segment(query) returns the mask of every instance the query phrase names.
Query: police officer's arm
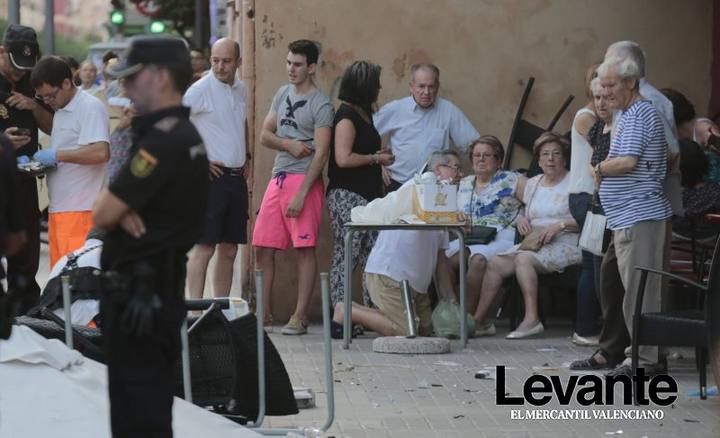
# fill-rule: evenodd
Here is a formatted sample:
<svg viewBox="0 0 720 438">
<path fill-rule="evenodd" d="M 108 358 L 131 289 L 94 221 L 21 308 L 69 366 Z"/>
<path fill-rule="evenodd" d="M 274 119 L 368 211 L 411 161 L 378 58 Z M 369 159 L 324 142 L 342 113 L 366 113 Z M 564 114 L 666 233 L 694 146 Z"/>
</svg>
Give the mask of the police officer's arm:
<svg viewBox="0 0 720 438">
<path fill-rule="evenodd" d="M 310 189 L 317 179 L 322 177 L 322 173 L 329 156 L 329 149 L 332 132 L 332 128 L 328 127 L 322 127 L 314 129 L 315 149 L 315 153 L 298 192 L 293 198 L 288 207 L 286 214 L 289 217 L 297 217 L 300 213 L 303 207 L 305 198 Z"/>
<path fill-rule="evenodd" d="M 51 132 L 54 113 L 49 108 L 42 104 L 36 99 L 32 97 L 29 97 L 17 92 L 12 92 L 10 97 L 6 101 L 7 104 L 22 110 L 31 110 L 38 126 L 42 131 L 49 135 Z"/>
<path fill-rule="evenodd" d="M 277 125 L 277 114 L 271 109 L 264 120 L 260 138 L 260 141 L 262 145 L 268 148 L 280 151 L 286 151 L 296 158 L 302 158 L 313 154 L 312 149 L 305 144 L 297 140 L 283 138 L 276 135 Z"/>
<path fill-rule="evenodd" d="M 95 203 L 93 210 L 93 219 L 96 226 L 105 229 L 113 229 L 120 225 L 130 234 L 138 238 L 144 231 L 144 226 L 138 214 L 145 210 L 150 203 L 166 189 L 172 175 L 176 173 L 177 169 L 181 164 L 181 160 L 192 159 L 187 156 L 178 156 L 179 150 L 173 145 L 166 142 L 164 135 L 147 136 L 138 146 L 137 150 L 120 172 L 115 180 L 108 189 L 103 190 Z"/>
<path fill-rule="evenodd" d="M 76 149 L 68 150 L 59 150 L 57 153 L 57 158 L 58 162 L 63 162 L 86 165 L 96 164 L 100 164 L 108 161 L 110 156 L 109 143 L 104 141 L 100 141 L 84 145 Z"/>
<path fill-rule="evenodd" d="M 98 197 L 94 205 L 93 212 L 93 221 L 95 226 L 107 230 L 112 230 L 122 223 L 125 230 L 134 237 L 138 237 L 145 232 L 144 224 L 138 214 L 131 210 L 129 205 L 105 187 Z"/>
</svg>

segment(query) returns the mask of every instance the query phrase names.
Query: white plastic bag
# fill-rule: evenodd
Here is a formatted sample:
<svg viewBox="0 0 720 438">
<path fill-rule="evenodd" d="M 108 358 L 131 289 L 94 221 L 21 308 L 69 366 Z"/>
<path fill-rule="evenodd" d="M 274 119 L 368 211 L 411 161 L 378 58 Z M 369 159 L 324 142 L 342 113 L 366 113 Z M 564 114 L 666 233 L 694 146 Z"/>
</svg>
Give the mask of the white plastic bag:
<svg viewBox="0 0 720 438">
<path fill-rule="evenodd" d="M 603 256 L 603 245 L 607 222 L 606 216 L 588 211 L 585 220 L 579 240 L 579 247 L 598 256 Z"/>
</svg>

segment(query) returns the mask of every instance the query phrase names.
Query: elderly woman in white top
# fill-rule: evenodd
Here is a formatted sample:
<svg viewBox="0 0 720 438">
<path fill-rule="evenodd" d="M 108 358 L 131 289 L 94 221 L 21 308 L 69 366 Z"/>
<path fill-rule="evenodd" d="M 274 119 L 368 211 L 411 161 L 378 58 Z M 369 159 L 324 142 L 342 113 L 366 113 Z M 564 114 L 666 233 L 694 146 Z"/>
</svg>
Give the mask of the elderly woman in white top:
<svg viewBox="0 0 720 438">
<path fill-rule="evenodd" d="M 538 314 L 538 274 L 563 271 L 568 266 L 581 263 L 581 252 L 577 245 L 578 239 L 578 226 L 570 214 L 568 205 L 569 185 L 570 178 L 566 166 L 569 155 L 569 146 L 567 140 L 552 132 L 546 132 L 537 139 L 534 146 L 534 153 L 543 173 L 528 180 L 521 197 L 526 206 L 525 215 L 517 219 L 517 228 L 521 235 L 525 236 L 523 243 L 490 259 L 483 281 L 480 299 L 474 316 L 477 327 L 487 327 L 492 325 L 485 320 L 490 307 L 505 278 L 515 274 L 524 300 L 525 314 L 523 320 L 516 329 L 507 335 L 507 339 L 519 339 L 538 334 L 545 331 Z"/>
<path fill-rule="evenodd" d="M 477 305 L 480 291 L 488 260 L 498 253 L 509 250 L 513 245 L 515 233 L 513 226 L 521 208 L 518 194 L 523 192 L 527 179 L 516 172 L 501 170 L 505 150 L 499 139 L 491 135 L 484 135 L 469 146 L 469 157 L 473 167 L 474 174 L 461 179 L 458 194 L 458 208 L 464 215 L 470 234 L 465 255 L 468 259 L 467 282 L 467 309 L 474 309 Z M 450 259 L 451 266 L 457 270 L 460 256 L 458 240 L 451 242 L 446 254 Z M 493 229 L 498 233 L 491 239 L 473 241 L 473 231 L 482 228 L 486 231 Z M 476 333 L 477 336 L 494 334 L 494 326 L 489 326 L 484 329 L 480 327 Z"/>
</svg>

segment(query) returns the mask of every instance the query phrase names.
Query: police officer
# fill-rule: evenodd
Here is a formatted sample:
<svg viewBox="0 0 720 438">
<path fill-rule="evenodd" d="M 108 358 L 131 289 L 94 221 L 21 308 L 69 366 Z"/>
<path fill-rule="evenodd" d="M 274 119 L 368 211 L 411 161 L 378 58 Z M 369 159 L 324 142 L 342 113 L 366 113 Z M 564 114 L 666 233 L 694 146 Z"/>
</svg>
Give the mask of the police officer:
<svg viewBox="0 0 720 438">
<path fill-rule="evenodd" d="M 25 243 L 25 235 L 23 227 L 20 205 L 20 194 L 17 185 L 20 176 L 17 171 L 13 145 L 7 137 L 0 133 L 0 257 L 17 253 Z M 2 284 L 0 282 L 0 339 L 6 339 L 10 336 L 12 318 L 15 314 L 14 303 L 18 300 L 17 290 L 13 290 L 13 296 L 5 295 Z M 0 272 L 0 280 L 5 273 Z"/>
<path fill-rule="evenodd" d="M 175 386 L 174 371 L 180 355 L 180 328 L 186 313 L 184 305 L 185 255 L 199 237 L 203 220 L 209 181 L 208 164 L 201 138 L 189 119 L 189 108 L 182 106 L 182 95 L 190 84 L 192 73 L 189 52 L 184 42 L 173 38 L 138 38 L 132 42 L 124 59 L 112 67 L 112 73 L 123 80 L 127 95 L 133 102 L 138 114 L 132 122 L 133 142 L 129 160 L 120 171 L 116 179 L 97 199 L 93 213 L 94 225 L 108 230 L 100 262 L 107 277 L 101 300 L 102 329 L 107 352 L 113 437 L 172 437 L 171 410 Z"/>
<path fill-rule="evenodd" d="M 10 24 L 6 30 L 0 50 L 0 132 L 4 132 L 14 145 L 16 157 L 27 159 L 38 151 L 38 128 L 50 134 L 53 117 L 53 111 L 35 98 L 35 92 L 30 82 L 30 74 L 39 57 L 39 49 L 36 33 L 32 28 L 17 24 Z M 22 249 L 12 256 L 8 257 L 8 285 L 20 293 L 22 299 L 17 313 L 24 313 L 39 301 L 40 289 L 35 279 L 38 268 L 40 251 L 40 240 L 38 198 L 35 178 L 28 175 L 21 175 L 16 187 L 22 202 L 18 207 L 22 215 L 27 242 Z"/>
</svg>

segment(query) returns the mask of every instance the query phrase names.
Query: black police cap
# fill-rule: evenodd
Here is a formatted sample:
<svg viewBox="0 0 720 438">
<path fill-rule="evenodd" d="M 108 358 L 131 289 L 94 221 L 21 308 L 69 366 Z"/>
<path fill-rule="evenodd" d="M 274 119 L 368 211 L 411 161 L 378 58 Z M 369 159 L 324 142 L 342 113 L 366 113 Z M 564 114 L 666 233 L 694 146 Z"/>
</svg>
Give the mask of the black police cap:
<svg viewBox="0 0 720 438">
<path fill-rule="evenodd" d="M 182 63 L 190 64 L 190 54 L 186 43 L 182 40 L 178 38 L 164 37 L 144 37 L 133 39 L 123 58 L 118 62 L 108 67 L 110 74 L 117 78 L 123 78 L 135 74 L 145 67 L 151 65 L 164 66 Z"/>
<path fill-rule="evenodd" d="M 7 28 L 3 40 L 3 45 L 9 56 L 10 61 L 15 68 L 21 70 L 32 70 L 36 63 L 39 57 L 39 47 L 36 33 L 32 28 L 17 24 L 10 24 Z"/>
</svg>

